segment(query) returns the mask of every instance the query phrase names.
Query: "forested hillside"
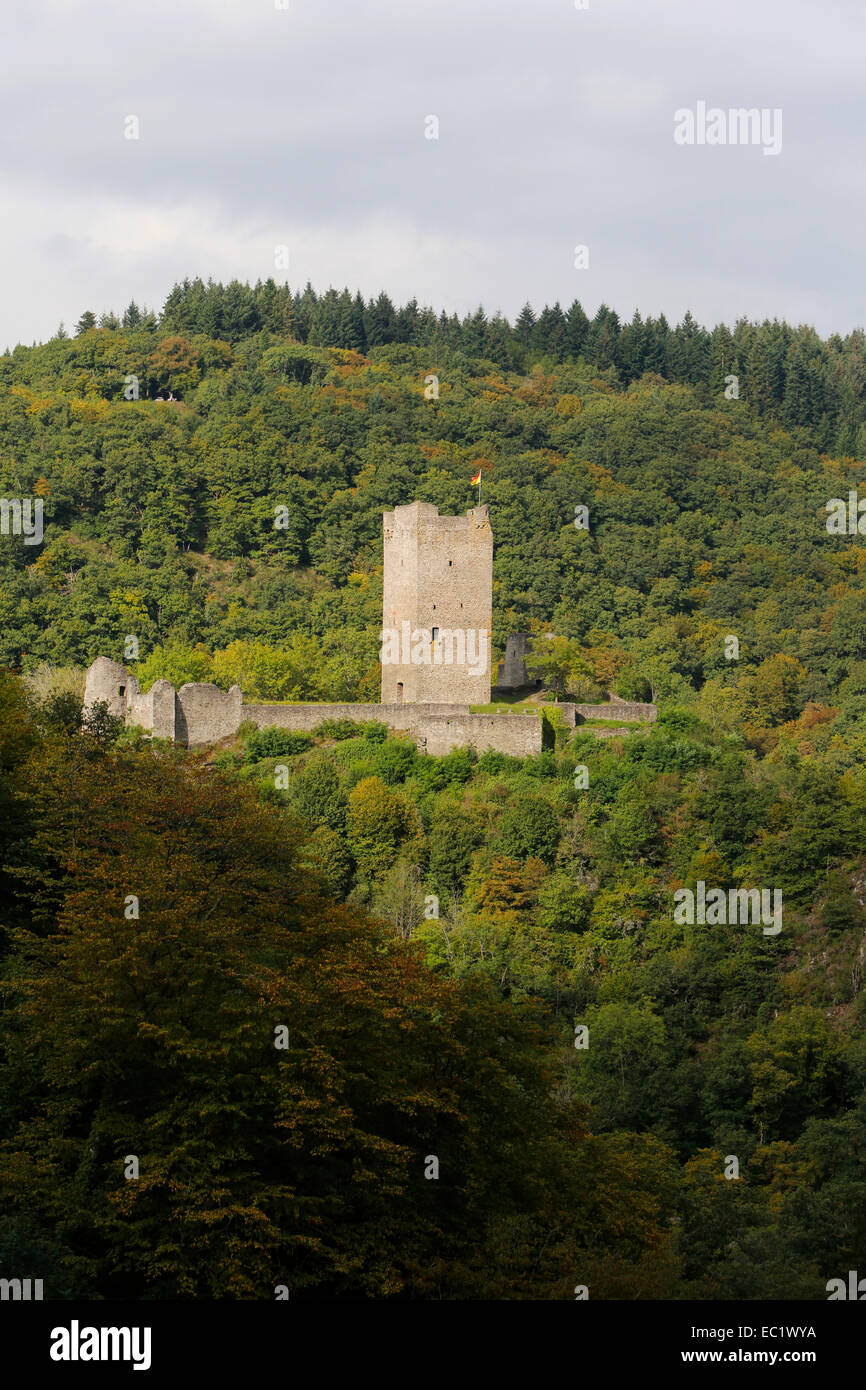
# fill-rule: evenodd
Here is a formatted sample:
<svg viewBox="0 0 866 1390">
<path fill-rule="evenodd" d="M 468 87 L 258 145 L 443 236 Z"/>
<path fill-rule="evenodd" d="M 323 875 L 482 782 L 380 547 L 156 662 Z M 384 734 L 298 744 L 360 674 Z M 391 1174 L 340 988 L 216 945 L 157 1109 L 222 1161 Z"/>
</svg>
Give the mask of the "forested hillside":
<svg viewBox="0 0 866 1390">
<path fill-rule="evenodd" d="M 826 1298 L 826 1281 L 866 1265 L 864 970 L 866 963 L 866 572 L 862 533 L 828 531 L 828 503 L 864 486 L 864 343 L 771 324 L 712 330 L 555 311 L 461 322 L 385 300 L 192 283 L 174 289 L 159 320 L 136 309 L 0 358 L 0 495 L 45 499 L 45 542 L 0 539 L 0 925 L 4 928 L 0 1182 L 12 1197 L 0 1258 L 47 1268 L 58 1292 L 124 1296 L 270 1297 L 284 1283 L 295 1297 L 570 1298 L 584 1284 L 593 1298 Z M 380 726 L 324 722 L 314 736 L 242 728 L 240 738 L 198 756 L 122 730 L 98 712 L 80 729 L 80 668 L 138 640 L 140 681 L 206 679 L 267 699 L 378 699 L 382 510 L 419 498 L 453 514 L 473 505 L 469 477 L 480 468 L 494 536 L 494 640 L 514 630 L 557 634 L 546 661 L 563 690 L 658 701 L 652 728 L 558 731 L 556 746 L 524 761 L 468 750 L 427 758 Z M 779 891 L 783 927 L 677 921 L 675 893 L 698 887 Z M 139 1156 L 142 1177 L 124 1181 L 125 1155 Z"/>
<path fill-rule="evenodd" d="M 0 358 L 0 488 L 5 496 L 43 496 L 46 538 L 42 546 L 0 545 L 0 659 L 15 668 L 86 664 L 100 653 L 120 658 L 128 634 L 138 639 L 145 677 L 200 678 L 214 671 L 220 685 L 239 678 L 246 693 L 274 698 L 376 698 L 382 509 L 418 498 L 452 513 L 472 504 L 469 476 L 480 467 L 495 538 L 494 639 L 501 645 L 511 629 L 553 630 L 581 645 L 596 681 L 626 695 L 689 698 L 702 688 L 724 716 L 733 703 L 716 698 L 721 685 L 735 685 L 742 716 L 757 729 L 772 729 L 801 715 L 809 702 L 832 705 L 841 721 L 853 716 L 866 685 L 860 538 L 828 534 L 826 503 L 856 487 L 864 466 L 853 457 L 866 405 L 864 344 L 855 336 L 815 346 L 804 389 L 815 407 L 789 408 L 808 332 L 774 325 L 703 334 L 687 323 L 672 331 L 645 324 L 640 341 L 664 340 L 664 354 L 639 360 L 656 368 L 635 380 L 627 328 L 605 336 L 606 310 L 575 341 L 586 355 L 569 362 L 541 324 L 473 326 L 339 296 L 194 284 L 172 291 L 159 324 L 131 305 L 124 318 Z M 350 308 L 366 353 L 327 344 L 347 334 Z M 739 372 L 740 399 L 725 399 L 723 380 Z M 310 340 L 303 344 L 275 331 L 282 320 Z M 739 661 L 725 659 L 724 637 L 739 638 Z M 572 524 L 579 504 L 589 507 L 588 532 Z M 771 359 L 774 395 L 759 388 Z M 497 332 L 509 348 L 492 361 Z M 123 396 L 134 377 L 141 399 Z M 438 377 L 438 400 L 424 384 Z"/>
</svg>

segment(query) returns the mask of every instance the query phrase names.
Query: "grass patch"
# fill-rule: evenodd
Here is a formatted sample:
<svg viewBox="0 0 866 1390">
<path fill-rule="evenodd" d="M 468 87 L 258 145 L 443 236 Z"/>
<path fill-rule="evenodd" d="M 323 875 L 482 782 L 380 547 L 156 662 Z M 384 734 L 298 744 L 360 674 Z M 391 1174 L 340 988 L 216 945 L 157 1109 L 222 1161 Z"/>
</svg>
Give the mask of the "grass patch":
<svg viewBox="0 0 866 1390">
<path fill-rule="evenodd" d="M 529 716 L 538 715 L 539 711 L 546 707 L 542 705 L 521 705 L 496 702 L 478 705 L 470 705 L 471 713 L 490 714 L 500 714 L 523 715 Z"/>
<path fill-rule="evenodd" d="M 578 731 L 582 728 L 587 727 L 616 728 L 637 728 L 648 727 L 648 721 L 642 720 L 619 720 L 595 718 L 581 720 L 583 721 L 575 726 Z"/>
</svg>

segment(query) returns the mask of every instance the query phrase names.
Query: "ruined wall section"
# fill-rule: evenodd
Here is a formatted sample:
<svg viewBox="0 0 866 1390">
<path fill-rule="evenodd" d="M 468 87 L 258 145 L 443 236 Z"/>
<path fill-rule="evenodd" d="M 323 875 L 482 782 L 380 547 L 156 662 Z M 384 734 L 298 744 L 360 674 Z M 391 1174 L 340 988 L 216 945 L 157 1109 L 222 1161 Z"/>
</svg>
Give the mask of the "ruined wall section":
<svg viewBox="0 0 866 1390">
<path fill-rule="evenodd" d="M 558 708 L 572 710 L 577 717 L 576 722 L 579 723 L 586 719 L 613 719 L 613 720 L 654 722 L 658 714 L 657 706 L 649 703 L 640 703 L 617 700 L 607 704 L 562 704 Z"/>
<path fill-rule="evenodd" d="M 525 665 L 525 658 L 529 651 L 531 639 L 530 633 L 511 633 L 507 639 L 504 661 L 498 667 L 497 688 L 504 691 L 522 689 L 533 683 L 530 678 Z"/>
<path fill-rule="evenodd" d="M 473 747 L 479 754 L 489 749 L 520 758 L 539 754 L 542 750 L 542 726 L 540 718 L 520 715 L 471 714 L 457 717 L 425 716 L 417 725 L 416 736 L 419 750 L 438 757 L 460 747 Z"/>
<path fill-rule="evenodd" d="M 378 721 L 413 738 L 419 749 L 433 755 L 443 755 L 458 747 L 472 746 L 480 753 L 490 748 L 519 757 L 540 753 L 542 746 L 542 727 L 540 719 L 532 716 L 481 715 L 472 713 L 467 705 L 434 703 L 408 706 L 402 704 L 378 705 L 243 705 L 243 718 L 252 720 L 261 727 L 273 727 L 310 732 L 326 718 L 351 719 L 360 722 Z"/>
<path fill-rule="evenodd" d="M 407 706 L 401 703 L 387 704 L 326 704 L 290 705 L 246 704 L 242 705 L 242 719 L 253 721 L 261 727 L 277 727 L 293 730 L 311 732 L 325 719 L 348 719 L 358 722 L 381 722 L 396 730 L 408 730 L 416 726 L 432 713 L 458 718 L 470 715 L 469 705 L 453 704 L 419 705 Z"/>
<path fill-rule="evenodd" d="M 83 704 L 85 709 L 95 703 L 106 703 L 111 714 L 122 719 L 127 726 L 136 725 L 153 734 L 174 741 L 176 737 L 176 698 L 173 686 L 166 680 L 158 680 L 148 693 L 142 693 L 137 679 L 124 665 L 99 656 L 87 671 Z"/>
<path fill-rule="evenodd" d="M 248 720 L 263 728 L 273 727 L 310 733 L 326 719 L 350 719 L 359 723 L 377 721 L 413 739 L 420 751 L 440 756 L 458 747 L 472 746 L 480 753 L 490 748 L 519 758 L 542 751 L 542 728 L 540 719 L 531 715 L 472 715 L 468 704 L 455 702 L 370 704 L 290 704 L 244 703 L 238 685 L 225 693 L 211 683 L 188 683 L 177 692 L 168 680 L 158 680 L 148 692 L 142 695 L 137 679 L 118 663 L 99 657 L 88 672 L 85 690 L 85 706 L 103 699 L 115 714 L 157 736 L 190 747 L 201 747 L 235 735 L 242 722 Z"/>
<path fill-rule="evenodd" d="M 189 747 L 215 742 L 235 734 L 242 720 L 242 692 L 237 684 L 225 693 L 212 683 L 186 683 L 177 694 L 177 740 Z"/>
</svg>

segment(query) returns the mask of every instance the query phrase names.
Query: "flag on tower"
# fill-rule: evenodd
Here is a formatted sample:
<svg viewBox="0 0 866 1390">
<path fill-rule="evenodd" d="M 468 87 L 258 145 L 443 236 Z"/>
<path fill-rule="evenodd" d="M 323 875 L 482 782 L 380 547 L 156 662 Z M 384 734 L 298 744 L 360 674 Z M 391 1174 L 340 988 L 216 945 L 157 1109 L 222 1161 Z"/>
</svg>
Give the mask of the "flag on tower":
<svg viewBox="0 0 866 1390">
<path fill-rule="evenodd" d="M 481 478 L 481 469 L 479 468 L 478 472 L 472 477 L 471 481 L 471 485 L 480 484 Z"/>
</svg>

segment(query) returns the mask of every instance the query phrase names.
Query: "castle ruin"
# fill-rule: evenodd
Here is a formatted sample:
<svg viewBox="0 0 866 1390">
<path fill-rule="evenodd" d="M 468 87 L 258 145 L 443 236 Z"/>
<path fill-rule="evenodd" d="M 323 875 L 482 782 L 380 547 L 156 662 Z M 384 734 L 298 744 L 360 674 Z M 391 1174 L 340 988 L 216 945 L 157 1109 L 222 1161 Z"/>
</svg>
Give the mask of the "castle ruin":
<svg viewBox="0 0 866 1390">
<path fill-rule="evenodd" d="M 492 540 L 488 506 L 473 507 L 463 516 L 440 516 L 434 504 L 415 502 L 383 514 L 384 553 L 381 704 L 286 704 L 246 703 L 237 684 L 226 693 L 211 683 L 186 683 L 178 690 L 161 678 L 144 694 L 136 677 L 125 666 L 100 655 L 87 671 L 84 705 L 105 701 L 111 713 L 151 734 L 192 748 L 234 736 L 242 722 L 309 733 L 326 718 L 379 721 L 412 737 L 420 751 L 438 755 L 466 746 L 524 757 L 542 751 L 543 731 L 540 712 L 506 714 L 473 712 L 471 706 L 489 704 L 491 690 Z M 655 706 L 620 703 L 587 707 L 564 703 L 555 706 L 566 726 L 573 728 L 587 717 L 651 722 L 656 716 Z M 526 647 L 522 644 L 505 663 L 514 673 Z"/>
</svg>

